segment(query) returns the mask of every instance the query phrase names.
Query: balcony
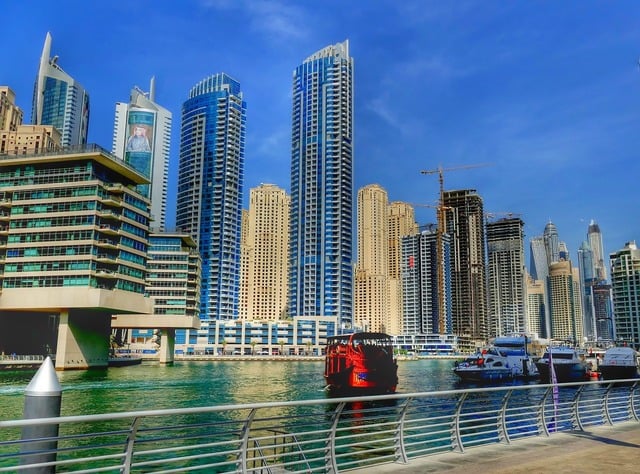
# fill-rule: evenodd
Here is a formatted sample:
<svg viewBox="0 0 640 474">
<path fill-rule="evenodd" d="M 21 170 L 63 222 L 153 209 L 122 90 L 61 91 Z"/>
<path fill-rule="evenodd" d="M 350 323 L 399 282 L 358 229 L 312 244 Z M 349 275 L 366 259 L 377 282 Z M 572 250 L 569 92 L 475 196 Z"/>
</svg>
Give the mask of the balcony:
<svg viewBox="0 0 640 474">
<path fill-rule="evenodd" d="M 99 226 L 99 231 L 102 233 L 115 236 L 118 235 L 118 230 L 116 227 L 106 224 L 102 224 L 100 225 Z"/>
</svg>

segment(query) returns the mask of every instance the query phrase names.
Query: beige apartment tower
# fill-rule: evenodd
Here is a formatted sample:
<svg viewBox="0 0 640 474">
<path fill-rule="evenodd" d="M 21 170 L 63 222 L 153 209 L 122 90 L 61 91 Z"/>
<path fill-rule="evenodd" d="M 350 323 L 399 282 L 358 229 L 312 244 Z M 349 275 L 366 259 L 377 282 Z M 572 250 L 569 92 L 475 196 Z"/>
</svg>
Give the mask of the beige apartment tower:
<svg viewBox="0 0 640 474">
<path fill-rule="evenodd" d="M 388 216 L 388 199 L 387 192 L 377 184 L 364 186 L 358 191 L 357 206 L 357 212 L 358 258 L 355 270 L 354 281 L 354 320 L 356 327 L 369 331 L 390 332 L 389 263 Z"/>
<path fill-rule="evenodd" d="M 572 268 L 570 261 L 553 262 L 549 267 L 548 283 L 551 321 L 551 337 L 556 340 L 571 341 L 576 344 L 581 344 L 583 337 L 583 327 L 580 300 L 579 280 L 576 276 L 577 272 Z"/>
<path fill-rule="evenodd" d="M 289 221 L 290 198 L 283 189 L 271 184 L 263 184 L 250 190 L 250 200 L 248 212 L 243 213 L 243 222 L 241 236 L 241 253 L 242 257 L 241 268 L 240 305 L 239 315 L 241 319 L 267 321 L 287 318 L 288 273 Z"/>
<path fill-rule="evenodd" d="M 0 130 L 7 131 L 16 131 L 18 126 L 22 124 L 23 118 L 23 111 L 15 104 L 15 92 L 7 86 L 0 86 Z"/>
</svg>

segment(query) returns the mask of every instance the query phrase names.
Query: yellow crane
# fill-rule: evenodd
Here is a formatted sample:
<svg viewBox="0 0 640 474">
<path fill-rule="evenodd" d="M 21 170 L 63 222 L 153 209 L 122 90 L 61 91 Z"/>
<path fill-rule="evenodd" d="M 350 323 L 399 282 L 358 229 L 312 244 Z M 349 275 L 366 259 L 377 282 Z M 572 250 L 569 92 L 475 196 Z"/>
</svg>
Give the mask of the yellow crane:
<svg viewBox="0 0 640 474">
<path fill-rule="evenodd" d="M 437 255 L 437 281 L 438 303 L 439 307 L 438 316 L 438 326 L 439 334 L 445 334 L 445 323 L 446 305 L 444 291 L 445 286 L 444 277 L 443 236 L 446 231 L 446 218 L 445 211 L 450 208 L 444 206 L 444 172 L 487 166 L 489 164 L 470 164 L 446 168 L 440 167 L 430 170 L 421 170 L 420 173 L 426 175 L 438 174 L 439 183 L 439 201 L 436 207 L 437 217 L 437 230 L 436 237 L 437 247 L 436 251 Z"/>
</svg>

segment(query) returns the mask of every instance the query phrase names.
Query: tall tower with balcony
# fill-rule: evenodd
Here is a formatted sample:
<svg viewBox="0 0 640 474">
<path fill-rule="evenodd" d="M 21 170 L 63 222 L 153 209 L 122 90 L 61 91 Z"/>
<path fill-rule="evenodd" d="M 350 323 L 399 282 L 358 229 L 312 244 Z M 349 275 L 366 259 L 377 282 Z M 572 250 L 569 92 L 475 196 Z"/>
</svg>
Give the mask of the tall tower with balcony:
<svg viewBox="0 0 640 474">
<path fill-rule="evenodd" d="M 202 259 L 202 272 L 200 314 L 201 319 L 217 319 L 221 320 L 238 319 L 238 310 L 241 262 L 240 241 L 244 170 L 244 153 L 246 108 L 239 82 L 222 72 L 203 79 L 192 88 L 182 107 L 182 119 L 177 198 L 176 221 L 177 228 L 190 234 L 196 243 Z"/>
<path fill-rule="evenodd" d="M 322 49 L 309 57 L 293 71 L 292 147 L 291 172 L 290 290 L 290 316 L 318 316 L 337 317 L 340 329 L 348 329 L 353 327 L 353 273 L 352 269 L 353 177 L 353 59 L 349 54 L 349 42 L 345 41 Z"/>
</svg>

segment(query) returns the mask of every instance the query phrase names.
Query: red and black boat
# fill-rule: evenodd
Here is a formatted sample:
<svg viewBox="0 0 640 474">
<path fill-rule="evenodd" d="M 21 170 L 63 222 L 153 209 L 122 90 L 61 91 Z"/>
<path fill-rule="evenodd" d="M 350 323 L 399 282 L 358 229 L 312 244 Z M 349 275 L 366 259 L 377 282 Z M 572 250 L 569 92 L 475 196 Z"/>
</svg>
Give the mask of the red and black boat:
<svg viewBox="0 0 640 474">
<path fill-rule="evenodd" d="M 379 394 L 394 393 L 398 384 L 397 371 L 397 363 L 393 354 L 393 344 L 392 339 L 388 334 L 373 332 L 362 332 L 328 337 L 327 340 L 324 377 L 330 392 L 343 394 L 356 393 Z"/>
</svg>

